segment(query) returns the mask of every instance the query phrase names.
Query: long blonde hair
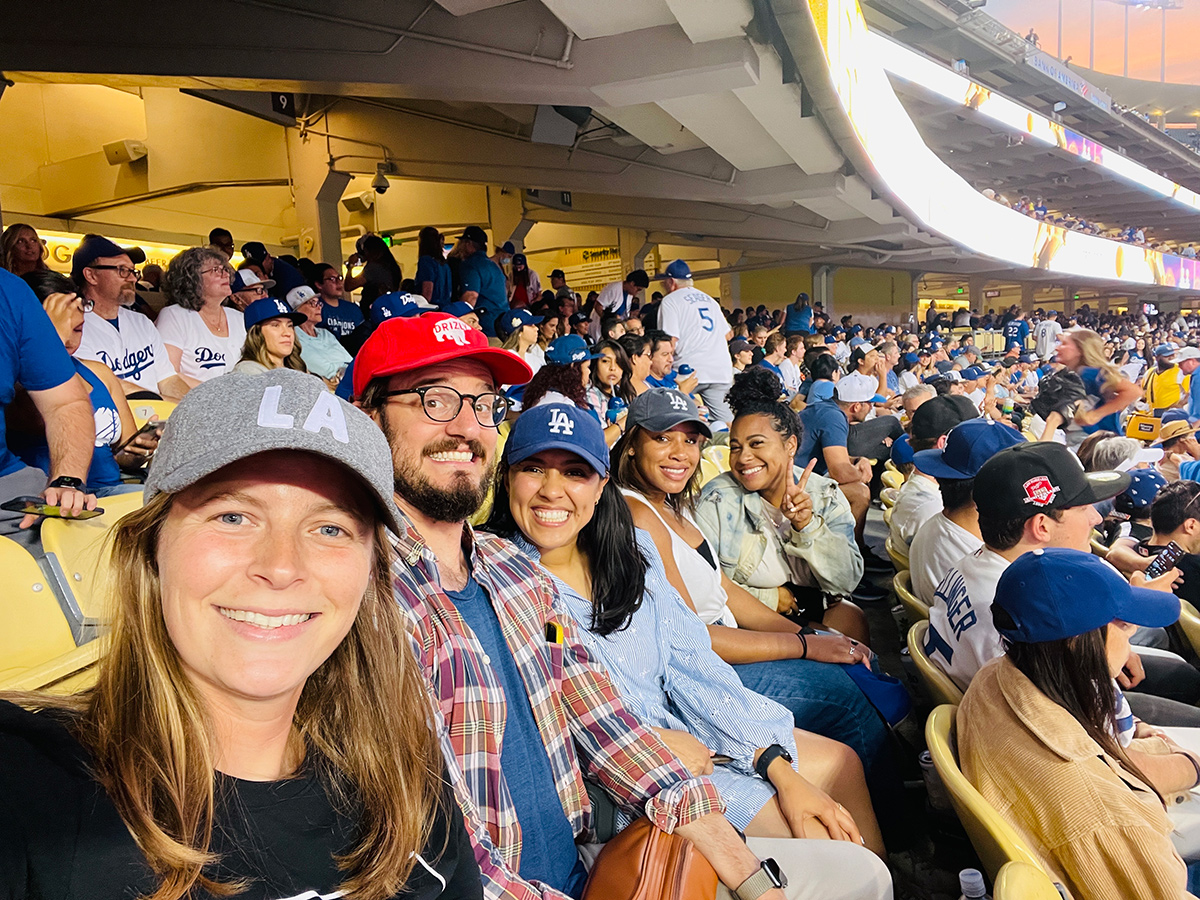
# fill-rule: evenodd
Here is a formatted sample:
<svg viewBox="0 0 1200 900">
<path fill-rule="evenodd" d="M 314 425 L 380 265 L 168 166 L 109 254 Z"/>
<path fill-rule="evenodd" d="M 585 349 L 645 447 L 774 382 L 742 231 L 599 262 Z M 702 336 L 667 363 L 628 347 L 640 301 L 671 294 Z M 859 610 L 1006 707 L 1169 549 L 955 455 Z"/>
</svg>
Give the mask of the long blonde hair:
<svg viewBox="0 0 1200 900">
<path fill-rule="evenodd" d="M 256 362 L 269 369 L 274 367 L 267 351 L 266 343 L 262 333 L 262 323 L 256 323 L 247 329 L 241 356 L 241 361 L 249 361 Z M 283 361 L 282 367 L 307 373 L 307 368 L 301 357 L 301 346 L 299 340 L 294 340 L 293 349 Z"/>
<path fill-rule="evenodd" d="M 1089 329 L 1076 326 L 1063 333 L 1074 341 L 1079 350 L 1081 367 L 1092 367 L 1101 370 L 1100 383 L 1102 388 L 1115 387 L 1124 377 L 1107 356 L 1104 349 L 1104 341 L 1097 333 Z"/>
<path fill-rule="evenodd" d="M 174 497 L 161 493 L 117 524 L 110 542 L 114 612 L 110 650 L 101 664 L 97 685 L 87 693 L 66 698 L 42 694 L 8 694 L 6 698 L 28 707 L 75 709 L 72 731 L 92 755 L 94 771 L 150 864 L 162 880 L 150 900 L 181 900 L 197 886 L 217 895 L 237 894 L 245 885 L 213 882 L 201 870 L 216 859 L 210 850 L 214 821 L 214 752 L 211 721 L 202 698 L 189 681 L 164 622 L 156 557 L 160 534 Z M 391 589 L 389 544 L 383 524 L 375 527 L 375 555 L 370 583 L 349 634 L 304 685 L 293 720 L 297 737 L 318 753 L 323 779 L 336 808 L 358 812 L 358 843 L 336 862 L 347 875 L 340 888 L 350 896 L 375 900 L 398 894 L 429 837 L 433 813 L 442 796 L 442 759 L 424 684 Z"/>
</svg>

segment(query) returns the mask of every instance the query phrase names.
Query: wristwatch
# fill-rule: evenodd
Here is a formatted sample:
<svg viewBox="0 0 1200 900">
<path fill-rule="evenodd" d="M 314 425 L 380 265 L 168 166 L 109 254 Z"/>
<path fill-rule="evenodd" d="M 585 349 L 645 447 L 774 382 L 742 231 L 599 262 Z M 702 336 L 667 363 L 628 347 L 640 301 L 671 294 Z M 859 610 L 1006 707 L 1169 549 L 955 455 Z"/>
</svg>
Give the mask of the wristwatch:
<svg viewBox="0 0 1200 900">
<path fill-rule="evenodd" d="M 48 487 L 61 488 L 68 488 L 80 491 L 84 489 L 85 484 L 82 479 L 71 476 L 60 476 L 49 483 Z"/>
<path fill-rule="evenodd" d="M 760 861 L 760 869 L 739 885 L 733 893 L 740 900 L 756 900 L 769 890 L 788 887 L 788 880 L 786 875 L 772 857 Z"/>
<path fill-rule="evenodd" d="M 782 757 L 790 764 L 793 761 L 791 755 L 781 746 L 777 744 L 773 744 L 763 750 L 754 766 L 755 773 L 765 781 L 769 781 L 767 773 L 768 768 L 775 759 Z"/>
</svg>

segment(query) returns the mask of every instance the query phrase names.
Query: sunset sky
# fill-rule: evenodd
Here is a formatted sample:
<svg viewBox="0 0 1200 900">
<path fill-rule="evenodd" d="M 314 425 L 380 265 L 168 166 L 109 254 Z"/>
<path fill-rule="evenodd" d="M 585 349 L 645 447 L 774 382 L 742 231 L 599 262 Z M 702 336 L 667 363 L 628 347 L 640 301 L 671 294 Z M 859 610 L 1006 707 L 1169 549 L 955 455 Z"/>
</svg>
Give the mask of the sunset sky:
<svg viewBox="0 0 1200 900">
<path fill-rule="evenodd" d="M 1113 0 L 1061 0 L 1063 13 L 1062 59 L 1072 55 L 1074 63 L 1087 67 L 1089 63 L 1089 25 L 1093 8 L 1095 16 L 1095 69 L 1118 75 L 1123 73 L 1124 35 L 1124 7 Z M 1200 0 L 1183 0 L 1183 7 L 1166 11 L 1166 81 L 1200 85 L 1200 49 L 1195 40 L 1200 31 Z M 1058 3 L 1051 0 L 988 0 L 986 12 L 1023 36 L 1033 27 L 1039 35 L 1042 49 L 1056 55 L 1058 44 Z M 1145 10 L 1134 7 L 1129 10 L 1129 77 L 1160 81 L 1163 14 L 1160 10 Z"/>
</svg>

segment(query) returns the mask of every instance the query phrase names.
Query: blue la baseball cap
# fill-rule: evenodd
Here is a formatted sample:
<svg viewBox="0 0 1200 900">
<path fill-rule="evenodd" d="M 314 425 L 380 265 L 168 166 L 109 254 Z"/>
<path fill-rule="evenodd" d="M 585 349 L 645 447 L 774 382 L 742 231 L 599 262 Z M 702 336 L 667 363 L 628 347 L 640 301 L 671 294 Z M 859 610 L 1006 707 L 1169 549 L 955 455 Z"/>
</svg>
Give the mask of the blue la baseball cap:
<svg viewBox="0 0 1200 900">
<path fill-rule="evenodd" d="M 1131 516 L 1136 515 L 1143 516 L 1147 514 L 1158 493 L 1167 484 L 1166 479 L 1155 469 L 1135 469 L 1129 471 L 1130 483 L 1126 490 L 1114 498 L 1114 511 Z"/>
<path fill-rule="evenodd" d="M 1131 624 L 1149 627 L 1167 627 L 1179 620 L 1181 602 L 1172 593 L 1133 587 L 1109 564 L 1091 553 L 1067 548 L 1044 548 L 1025 553 L 1007 567 L 997 583 L 994 605 L 1005 612 L 1009 621 L 1003 616 L 994 616 L 997 630 L 1011 642 L 1038 643 L 1065 639 L 1090 632 L 1118 619 Z"/>
<path fill-rule="evenodd" d="M 919 471 L 931 477 L 958 480 L 974 478 L 983 464 L 998 452 L 1014 445 L 1024 443 L 1024 439 L 1020 432 L 1008 426 L 988 418 L 974 418 L 960 423 L 949 432 L 944 449 L 933 449 L 917 452 L 914 457 L 914 464 Z"/>
<path fill-rule="evenodd" d="M 919 357 L 917 353 L 909 352 L 903 355 L 903 361 L 909 365 L 916 365 L 919 361 Z"/>
<path fill-rule="evenodd" d="M 1175 408 L 1176 409 L 1170 409 L 1164 412 L 1161 418 L 1161 425 L 1164 426 L 1173 421 L 1190 421 L 1187 410 Z"/>
<path fill-rule="evenodd" d="M 465 315 L 477 312 L 476 309 L 464 301 L 456 301 L 443 307 L 442 311 L 459 318 Z"/>
<path fill-rule="evenodd" d="M 1154 351 L 1154 355 L 1157 357 L 1170 357 L 1174 356 L 1176 352 L 1175 348 L 1168 344 L 1163 343 L 1157 346 Z"/>
<path fill-rule="evenodd" d="M 503 318 L 503 325 L 507 334 L 514 332 L 519 328 L 528 325 L 536 325 L 540 324 L 544 321 L 544 317 L 534 315 L 524 308 L 518 308 L 506 313 Z"/>
<path fill-rule="evenodd" d="M 827 344 L 834 344 L 838 343 L 838 339 L 836 335 L 830 334 L 825 337 L 824 342 Z"/>
<path fill-rule="evenodd" d="M 372 304 L 370 309 L 372 321 L 377 325 L 391 318 L 403 318 L 417 315 L 421 312 L 421 308 L 413 299 L 412 295 L 402 292 L 393 292 L 379 296 Z"/>
<path fill-rule="evenodd" d="M 569 334 L 556 338 L 547 348 L 545 354 L 546 362 L 555 365 L 568 365 L 598 358 L 599 354 L 592 353 L 582 336 L 574 334 Z"/>
<path fill-rule="evenodd" d="M 976 366 L 972 366 L 963 369 L 961 372 L 961 377 L 965 380 L 977 380 L 986 377 L 986 372 L 981 368 Z"/>
<path fill-rule="evenodd" d="M 674 259 L 666 268 L 663 275 L 660 279 L 670 278 L 679 279 L 690 279 L 693 277 L 689 266 L 683 259 Z"/>
<path fill-rule="evenodd" d="M 907 433 L 902 435 L 893 442 L 891 449 L 890 457 L 892 462 L 897 465 L 911 464 L 914 460 L 914 451 L 912 447 L 909 435 Z"/>
<path fill-rule="evenodd" d="M 284 300 L 273 297 L 264 297 L 249 304 L 244 311 L 243 317 L 244 325 L 246 329 L 270 319 L 278 317 L 287 318 L 297 326 L 307 320 L 307 315 L 300 313 L 294 312 Z"/>
<path fill-rule="evenodd" d="M 929 343 L 929 348 L 931 352 L 936 352 L 942 348 L 942 343 L 936 340 L 934 340 Z"/>
<path fill-rule="evenodd" d="M 505 457 L 510 466 L 547 449 L 561 449 L 576 453 L 603 477 L 609 472 L 609 452 L 600 423 L 592 412 L 566 403 L 546 403 L 524 410 L 514 423 L 505 445 Z"/>
</svg>

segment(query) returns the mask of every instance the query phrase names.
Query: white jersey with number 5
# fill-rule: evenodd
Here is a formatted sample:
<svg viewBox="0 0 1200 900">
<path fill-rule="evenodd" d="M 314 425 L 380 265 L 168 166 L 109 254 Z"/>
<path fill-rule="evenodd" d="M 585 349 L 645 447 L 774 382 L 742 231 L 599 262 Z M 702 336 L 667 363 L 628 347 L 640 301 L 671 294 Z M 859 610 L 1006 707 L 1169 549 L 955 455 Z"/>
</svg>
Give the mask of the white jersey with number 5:
<svg viewBox="0 0 1200 900">
<path fill-rule="evenodd" d="M 733 368 L 726 337 L 730 329 L 718 304 L 712 297 L 693 287 L 676 289 L 662 299 L 659 314 L 659 326 L 666 333 L 678 339 L 675 351 L 675 365 L 687 364 L 692 367 L 700 384 L 730 384 L 733 379 Z"/>
</svg>

